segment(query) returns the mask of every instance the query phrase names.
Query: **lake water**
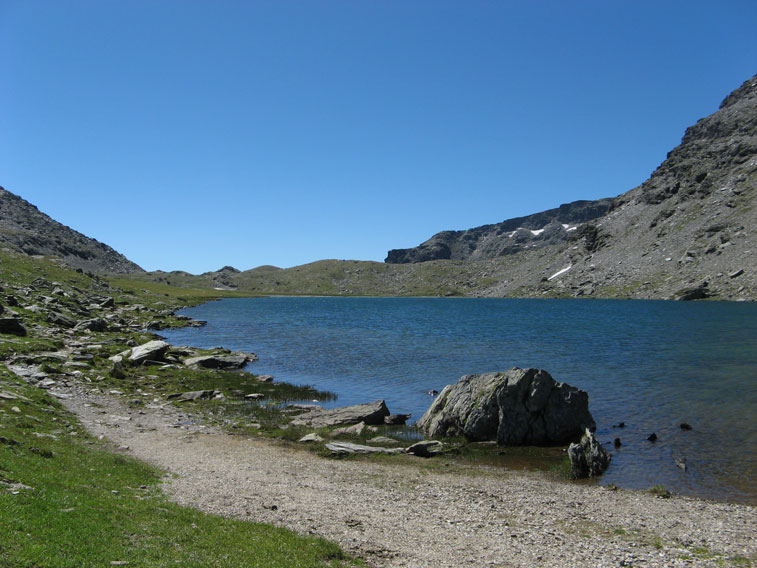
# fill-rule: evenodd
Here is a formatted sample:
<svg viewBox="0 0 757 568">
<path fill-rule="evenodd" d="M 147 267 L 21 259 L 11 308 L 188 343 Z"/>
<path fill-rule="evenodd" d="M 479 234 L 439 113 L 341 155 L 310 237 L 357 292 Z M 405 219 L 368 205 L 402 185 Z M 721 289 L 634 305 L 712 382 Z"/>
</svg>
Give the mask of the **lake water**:
<svg viewBox="0 0 757 568">
<path fill-rule="evenodd" d="M 427 392 L 455 382 L 464 374 L 506 370 L 514 366 L 544 368 L 556 379 L 588 391 L 591 411 L 597 423 L 597 437 L 614 456 L 600 483 L 643 489 L 660 484 L 678 493 L 757 504 L 757 303 L 572 300 L 541 300 L 434 298 L 305 298 L 226 299 L 187 309 L 183 313 L 208 322 L 207 327 L 162 331 L 172 344 L 205 347 L 221 346 L 258 353 L 260 360 L 248 368 L 256 374 L 272 374 L 279 380 L 336 392 L 339 406 L 385 399 L 392 413 L 410 413 L 416 421 L 434 400 Z M 675 458 L 687 459 L 687 472 L 676 466 Z M 623 446 L 614 450 L 612 440 L 620 436 Z M 680 430 L 681 421 L 694 426 L 692 431 Z M 659 438 L 655 444 L 645 440 L 654 431 Z M 623 421 L 625 429 L 613 427 Z"/>
</svg>

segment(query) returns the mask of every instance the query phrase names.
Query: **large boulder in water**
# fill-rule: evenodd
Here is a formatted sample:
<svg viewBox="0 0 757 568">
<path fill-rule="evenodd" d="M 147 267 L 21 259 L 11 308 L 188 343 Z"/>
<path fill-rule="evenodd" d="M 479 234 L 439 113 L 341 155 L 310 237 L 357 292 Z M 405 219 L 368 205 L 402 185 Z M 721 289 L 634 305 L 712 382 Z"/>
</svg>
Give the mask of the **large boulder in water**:
<svg viewBox="0 0 757 568">
<path fill-rule="evenodd" d="M 568 384 L 556 382 L 546 371 L 533 368 L 523 369 L 515 367 L 503 373 L 489 373 L 463 376 L 456 384 L 445 387 L 423 417 L 417 422 L 417 426 L 429 436 L 461 435 L 472 441 L 496 440 L 499 445 L 542 445 L 563 444 L 579 439 L 586 428 L 595 429 L 595 423 L 588 409 L 588 396 L 586 392 Z"/>
</svg>

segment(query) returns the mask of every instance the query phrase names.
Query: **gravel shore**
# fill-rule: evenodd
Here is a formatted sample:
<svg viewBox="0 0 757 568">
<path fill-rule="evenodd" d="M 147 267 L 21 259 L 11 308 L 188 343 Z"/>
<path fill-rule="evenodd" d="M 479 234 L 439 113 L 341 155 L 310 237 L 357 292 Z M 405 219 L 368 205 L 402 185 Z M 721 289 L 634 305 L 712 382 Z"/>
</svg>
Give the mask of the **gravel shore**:
<svg viewBox="0 0 757 568">
<path fill-rule="evenodd" d="M 318 535 L 339 543 L 345 551 L 363 557 L 371 567 L 539 566 L 750 566 L 757 561 L 757 508 L 681 497 L 662 499 L 645 492 L 613 490 L 589 484 L 559 482 L 538 473 L 487 468 L 431 467 L 419 458 L 418 467 L 321 458 L 309 452 L 281 447 L 274 442 L 236 437 L 198 423 L 172 405 L 152 405 L 130 409 L 119 399 L 94 392 L 78 384 L 54 392 L 93 434 L 109 439 L 121 451 L 166 470 L 165 490 L 176 502 L 212 513 L 283 526 L 305 534 Z"/>
</svg>

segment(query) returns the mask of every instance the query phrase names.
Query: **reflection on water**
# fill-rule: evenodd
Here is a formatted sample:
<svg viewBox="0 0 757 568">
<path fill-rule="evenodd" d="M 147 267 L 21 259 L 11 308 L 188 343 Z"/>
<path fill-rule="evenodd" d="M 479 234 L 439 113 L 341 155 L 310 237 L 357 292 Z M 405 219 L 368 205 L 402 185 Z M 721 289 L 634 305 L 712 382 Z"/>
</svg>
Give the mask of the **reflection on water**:
<svg viewBox="0 0 757 568">
<path fill-rule="evenodd" d="M 753 418 L 757 402 L 757 304 L 707 302 L 693 303 L 642 301 L 395 298 L 260 298 L 222 300 L 182 312 L 209 322 L 205 328 L 164 331 L 171 343 L 210 347 L 217 345 L 256 352 L 261 358 L 250 370 L 274 375 L 277 379 L 339 393 L 335 405 L 355 404 L 384 398 L 391 411 L 420 417 L 433 400 L 427 393 L 457 381 L 463 374 L 504 370 L 513 366 L 546 368 L 555 378 L 587 390 L 600 441 L 613 453 L 613 462 L 601 482 L 642 489 L 659 483 L 680 493 L 757 503 L 756 461 L 757 423 Z M 687 459 L 687 472 L 676 466 L 676 458 Z M 612 449 L 613 438 L 621 437 L 623 447 Z M 680 430 L 681 421 L 693 425 L 692 431 Z M 654 431 L 658 437 L 656 444 L 645 440 Z M 623 421 L 626 428 L 612 428 Z"/>
</svg>

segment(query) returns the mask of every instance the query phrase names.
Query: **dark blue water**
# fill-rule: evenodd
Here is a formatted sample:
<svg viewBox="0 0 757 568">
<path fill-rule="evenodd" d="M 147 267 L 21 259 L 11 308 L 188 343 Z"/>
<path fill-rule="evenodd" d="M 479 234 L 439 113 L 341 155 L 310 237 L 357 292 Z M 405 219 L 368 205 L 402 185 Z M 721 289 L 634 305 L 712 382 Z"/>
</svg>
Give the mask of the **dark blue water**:
<svg viewBox="0 0 757 568">
<path fill-rule="evenodd" d="M 591 411 L 598 425 L 597 437 L 613 454 L 613 461 L 601 483 L 643 489 L 659 483 L 679 493 L 757 503 L 757 419 L 757 304 L 715 302 L 693 303 L 640 301 L 399 298 L 261 298 L 222 300 L 183 311 L 189 316 L 208 321 L 208 326 L 163 332 L 172 343 L 206 347 L 219 346 L 256 352 L 261 360 L 250 367 L 251 372 L 273 374 L 277 380 L 308 385 L 338 393 L 337 406 L 385 399 L 391 411 L 420 417 L 433 400 L 427 392 L 457 381 L 463 374 L 505 370 L 513 366 L 545 368 L 555 378 L 588 391 Z M 687 458 L 686 473 L 676 466 L 675 458 Z M 615 451 L 611 443 L 618 436 L 624 445 Z M 652 431 L 659 437 L 655 444 L 645 440 Z M 693 431 L 681 431 L 680 422 L 692 424 Z M 625 429 L 612 427 L 624 421 Z"/>
</svg>

